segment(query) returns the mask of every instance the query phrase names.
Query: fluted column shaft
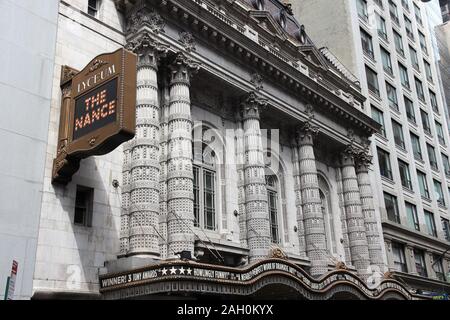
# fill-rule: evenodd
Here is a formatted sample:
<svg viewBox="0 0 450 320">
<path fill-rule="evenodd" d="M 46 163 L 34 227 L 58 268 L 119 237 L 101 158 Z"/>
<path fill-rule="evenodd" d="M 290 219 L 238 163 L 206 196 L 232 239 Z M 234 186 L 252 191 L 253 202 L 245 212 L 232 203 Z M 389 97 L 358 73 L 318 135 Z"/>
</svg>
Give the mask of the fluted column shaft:
<svg viewBox="0 0 450 320">
<path fill-rule="evenodd" d="M 167 226 L 167 168 L 168 146 L 168 126 L 169 104 L 170 99 L 169 82 L 167 81 L 162 91 L 163 102 L 161 107 L 160 122 L 160 188 L 160 193 L 159 202 L 160 206 L 159 223 L 159 229 L 160 237 L 159 246 L 161 258 L 165 259 L 167 256 L 168 245 L 167 240 L 168 235 Z"/>
<path fill-rule="evenodd" d="M 295 138 L 292 144 L 293 155 L 292 159 L 293 165 L 294 187 L 297 223 L 297 229 L 299 244 L 299 253 L 301 257 L 306 257 L 305 231 L 304 228 L 304 219 L 302 209 L 301 184 L 300 178 L 299 157 L 299 147 Z"/>
<path fill-rule="evenodd" d="M 367 269 L 370 263 L 368 247 L 365 228 L 365 223 L 362 211 L 360 192 L 355 168 L 354 157 L 351 151 L 342 153 L 342 179 L 344 203 L 347 225 L 347 230 L 352 263 L 357 270 L 358 274 L 364 278 L 367 276 Z"/>
<path fill-rule="evenodd" d="M 312 276 L 319 276 L 324 274 L 328 271 L 327 264 L 326 237 L 320 192 L 313 143 L 313 131 L 309 130 L 300 131 L 298 140 L 299 146 L 299 165 L 300 185 L 302 204 L 302 209 L 304 222 L 306 249 L 307 255 L 311 262 L 311 268 L 310 272 Z"/>
<path fill-rule="evenodd" d="M 371 185 L 369 174 L 369 163 L 358 160 L 356 170 L 362 206 L 362 213 L 364 218 L 364 222 L 369 253 L 370 261 L 371 265 L 376 265 L 380 267 L 380 271 L 384 272 L 384 264 L 382 255 L 382 251 L 380 239 L 380 232 L 376 218 L 373 197 L 373 191 Z"/>
<path fill-rule="evenodd" d="M 259 98 L 252 92 L 243 104 L 244 149 L 245 207 L 247 231 L 247 239 L 249 250 L 249 258 L 250 262 L 267 258 L 271 242 L 267 194 L 265 178 L 265 168 L 260 126 L 260 108 L 266 104 L 266 101 Z"/>
<path fill-rule="evenodd" d="M 179 54 L 175 60 L 171 67 L 170 98 L 168 124 L 168 147 L 167 170 L 167 198 L 168 214 L 167 218 L 168 236 L 168 258 L 175 258 L 177 254 L 183 251 L 189 251 L 193 256 L 194 250 L 194 216 L 193 207 L 194 203 L 193 186 L 192 136 L 192 127 L 190 93 L 190 79 L 192 69 L 199 68 L 194 66 L 190 60 L 186 58 L 183 54 Z"/>
<path fill-rule="evenodd" d="M 245 182 L 244 175 L 245 177 L 244 166 L 244 133 L 241 116 L 239 116 L 237 120 L 238 125 L 236 133 L 236 164 L 238 179 L 238 206 L 239 220 L 240 242 L 243 246 L 247 247 L 247 232 L 245 204 Z"/>
<path fill-rule="evenodd" d="M 337 171 L 338 194 L 339 201 L 340 215 L 342 233 L 342 237 L 344 252 L 344 256 L 345 262 L 349 267 L 352 263 L 349 242 L 347 229 L 347 225 L 344 195 L 343 191 L 342 172 L 341 168 L 338 168 Z"/>
<path fill-rule="evenodd" d="M 120 242 L 120 249 L 119 256 L 127 256 L 129 249 L 129 239 L 130 235 L 129 230 L 129 220 L 130 196 L 131 188 L 130 190 L 131 174 L 131 146 L 130 142 L 123 143 L 123 155 L 122 178 L 122 194 L 121 217 Z"/>
<path fill-rule="evenodd" d="M 149 49 L 139 55 L 137 74 L 136 137 L 130 142 L 131 152 L 131 169 L 129 223 L 129 255 L 141 255 L 159 257 L 158 221 L 159 209 L 159 105 L 157 75 L 158 53 L 154 50 Z"/>
</svg>

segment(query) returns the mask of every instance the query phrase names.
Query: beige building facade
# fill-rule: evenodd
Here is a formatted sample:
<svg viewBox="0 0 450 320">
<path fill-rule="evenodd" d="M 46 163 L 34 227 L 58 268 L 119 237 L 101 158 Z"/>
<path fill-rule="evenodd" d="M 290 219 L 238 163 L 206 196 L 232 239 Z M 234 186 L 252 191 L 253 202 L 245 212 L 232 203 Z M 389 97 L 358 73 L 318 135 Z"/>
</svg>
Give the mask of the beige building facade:
<svg viewBox="0 0 450 320">
<path fill-rule="evenodd" d="M 372 183 L 377 186 L 376 195 L 377 208 L 381 211 L 383 233 L 390 272 L 403 280 L 412 288 L 423 291 L 448 291 L 449 253 L 450 238 L 449 223 L 450 178 L 448 146 L 449 142 L 448 125 L 439 81 L 425 6 L 421 1 L 372 0 L 338 1 L 327 1 L 316 0 L 293 2 L 294 10 L 318 46 L 325 46 L 335 53 L 339 60 L 347 63 L 352 72 L 361 80 L 362 91 L 367 97 L 363 110 L 384 127 L 372 140 L 371 149 L 374 156 L 375 172 Z M 338 20 L 326 18 L 333 12 L 338 12 Z M 342 43 L 350 44 L 343 49 Z"/>
</svg>

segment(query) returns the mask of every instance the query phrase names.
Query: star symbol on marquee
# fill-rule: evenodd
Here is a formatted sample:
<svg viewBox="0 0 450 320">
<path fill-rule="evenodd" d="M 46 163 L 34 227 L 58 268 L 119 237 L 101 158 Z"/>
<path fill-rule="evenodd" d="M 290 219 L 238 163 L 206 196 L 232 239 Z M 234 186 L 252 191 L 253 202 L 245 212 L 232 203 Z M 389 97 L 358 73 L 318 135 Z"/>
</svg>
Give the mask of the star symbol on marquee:
<svg viewBox="0 0 450 320">
<path fill-rule="evenodd" d="M 182 266 L 179 270 L 180 274 L 185 274 L 185 270 Z"/>
<path fill-rule="evenodd" d="M 176 270 L 173 266 L 170 270 L 170 274 L 173 275 L 171 274 L 176 274 L 177 268 Z"/>
<path fill-rule="evenodd" d="M 164 268 L 161 270 L 162 274 L 163 275 L 167 275 L 167 271 L 169 271 L 165 268 Z"/>
<path fill-rule="evenodd" d="M 187 270 L 186 270 L 188 275 L 191 275 L 192 271 L 189 267 Z"/>
</svg>

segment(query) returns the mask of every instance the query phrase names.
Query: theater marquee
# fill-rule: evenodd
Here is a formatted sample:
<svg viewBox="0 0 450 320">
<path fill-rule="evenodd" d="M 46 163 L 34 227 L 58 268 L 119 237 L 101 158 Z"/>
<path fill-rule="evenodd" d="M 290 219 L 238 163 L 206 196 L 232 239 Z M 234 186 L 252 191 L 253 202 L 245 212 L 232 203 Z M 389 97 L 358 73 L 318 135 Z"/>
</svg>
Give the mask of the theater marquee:
<svg viewBox="0 0 450 320">
<path fill-rule="evenodd" d="M 87 157 L 107 154 L 124 142 L 134 137 L 135 129 L 136 81 L 136 66 L 137 60 L 136 55 L 124 49 L 120 49 L 113 53 L 100 55 L 95 58 L 81 71 L 77 72 L 70 68 L 63 66 L 61 85 L 63 95 L 62 100 L 58 146 L 58 152 L 53 167 L 53 182 L 66 184 L 70 181 L 73 174 L 78 170 L 80 161 Z"/>
</svg>

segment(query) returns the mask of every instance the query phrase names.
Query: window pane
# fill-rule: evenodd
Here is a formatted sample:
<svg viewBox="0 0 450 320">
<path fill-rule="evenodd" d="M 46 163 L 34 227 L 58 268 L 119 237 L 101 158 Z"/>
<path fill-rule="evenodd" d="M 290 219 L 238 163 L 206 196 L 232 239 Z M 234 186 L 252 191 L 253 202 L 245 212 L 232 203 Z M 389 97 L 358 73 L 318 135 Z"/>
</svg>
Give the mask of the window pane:
<svg viewBox="0 0 450 320">
<path fill-rule="evenodd" d="M 430 197 L 427 183 L 425 174 L 419 171 L 417 172 L 419 185 L 421 196 L 426 198 L 429 199 Z"/>
<path fill-rule="evenodd" d="M 366 66 L 366 72 L 367 82 L 369 90 L 379 96 L 379 87 L 378 82 L 377 75 L 373 70 Z"/>
<path fill-rule="evenodd" d="M 447 241 L 450 241 L 450 221 L 446 219 L 442 218 L 441 219 L 443 230 L 444 236 Z"/>
<path fill-rule="evenodd" d="M 415 249 L 414 251 L 415 261 L 417 273 L 421 276 L 426 277 L 428 276 L 427 273 L 425 262 L 424 255 L 423 251 L 420 251 Z"/>
<path fill-rule="evenodd" d="M 395 109 L 398 110 L 398 102 L 396 88 L 386 82 L 386 84 L 387 96 L 389 101 L 389 105 Z"/>
<path fill-rule="evenodd" d="M 193 171 L 194 181 L 193 181 L 194 201 L 194 226 L 199 227 L 200 225 L 200 207 L 199 186 L 199 168 L 194 166 Z"/>
<path fill-rule="evenodd" d="M 442 206 L 445 206 L 445 199 L 443 193 L 442 186 L 440 182 L 436 180 L 434 180 L 434 184 L 435 194 L 438 204 Z"/>
<path fill-rule="evenodd" d="M 425 210 L 424 213 L 427 230 L 428 234 L 432 236 L 437 237 L 437 232 L 434 219 L 434 214 L 431 212 Z"/>
<path fill-rule="evenodd" d="M 403 132 L 402 127 L 400 124 L 395 121 L 392 121 L 392 125 L 394 137 L 394 142 L 395 140 L 396 145 L 404 149 L 405 147 Z"/>
<path fill-rule="evenodd" d="M 215 190 L 214 185 L 215 175 L 213 172 L 204 170 L 204 180 L 203 178 L 204 184 L 204 206 L 205 224 L 205 228 L 209 230 L 216 230 L 215 211 Z"/>
<path fill-rule="evenodd" d="M 420 112 L 421 114 L 422 124 L 425 132 L 426 131 L 427 133 L 431 133 L 431 129 L 429 120 L 428 115 L 427 113 L 422 110 Z"/>
<path fill-rule="evenodd" d="M 403 65 L 399 64 L 399 70 L 400 74 L 401 82 L 403 86 L 409 89 L 410 87 L 408 72 L 406 68 Z"/>
<path fill-rule="evenodd" d="M 270 223 L 271 229 L 270 227 L 272 242 L 275 243 L 279 243 L 278 227 L 277 210 L 277 193 L 274 191 L 269 190 L 271 191 L 268 191 L 268 200 L 269 210 L 270 216 L 269 214 Z"/>
<path fill-rule="evenodd" d="M 412 186 L 410 177 L 409 168 L 408 164 L 404 162 L 399 160 L 399 168 L 402 185 L 404 187 L 410 189 L 412 189 Z"/>
<path fill-rule="evenodd" d="M 430 165 L 433 169 L 437 169 L 438 168 L 436 156 L 434 147 L 430 146 L 432 145 L 427 144 L 427 150 L 429 158 Z"/>
<path fill-rule="evenodd" d="M 413 102 L 409 99 L 405 97 L 404 98 L 405 108 L 407 116 L 408 119 L 414 123 L 416 122 L 415 115 L 414 107 Z"/>
<path fill-rule="evenodd" d="M 402 272 L 407 272 L 407 271 L 406 261 L 404 251 L 404 246 L 400 244 L 392 242 L 392 246 L 393 256 L 394 265 L 397 271 Z"/>
<path fill-rule="evenodd" d="M 422 160 L 422 154 L 421 150 L 420 141 L 419 137 L 412 133 L 410 133 L 411 140 L 412 146 L 413 151 L 415 159 L 420 160 Z"/>
<path fill-rule="evenodd" d="M 372 113 L 372 117 L 375 121 L 381 125 L 381 134 L 384 136 L 386 136 L 385 130 L 385 126 L 383 112 L 376 108 L 372 106 L 371 107 Z"/>
<path fill-rule="evenodd" d="M 384 197 L 385 205 L 387 213 L 387 216 L 389 220 L 397 223 L 400 223 L 400 219 L 399 215 L 398 210 L 397 198 L 389 194 L 385 193 L 384 192 Z"/>
<path fill-rule="evenodd" d="M 381 52 L 382 62 L 384 70 L 390 74 L 392 74 L 393 73 L 391 59 L 389 52 L 388 53 L 385 49 L 381 48 Z"/>
<path fill-rule="evenodd" d="M 420 231 L 420 225 L 418 219 L 416 206 L 406 202 L 406 204 L 407 218 L 409 227 L 418 231 Z"/>
<path fill-rule="evenodd" d="M 372 40 L 371 36 L 361 29 L 361 39 L 363 51 L 372 58 L 374 58 L 374 53 L 373 49 Z"/>
</svg>

